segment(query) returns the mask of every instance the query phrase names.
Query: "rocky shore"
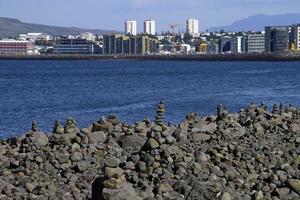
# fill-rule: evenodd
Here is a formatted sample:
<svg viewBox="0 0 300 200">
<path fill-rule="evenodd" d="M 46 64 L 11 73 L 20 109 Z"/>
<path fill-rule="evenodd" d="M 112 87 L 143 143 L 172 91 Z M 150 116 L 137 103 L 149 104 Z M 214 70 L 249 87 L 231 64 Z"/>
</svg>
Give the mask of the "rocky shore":
<svg viewBox="0 0 300 200">
<path fill-rule="evenodd" d="M 234 199 L 255 200 L 300 199 L 300 109 L 292 106 L 274 105 L 272 109 L 268 109 L 264 104 L 257 106 L 252 104 L 236 113 L 231 113 L 222 105 L 218 106 L 216 116 L 201 117 L 195 113 L 189 113 L 179 125 L 168 124 L 164 121 L 165 105 L 160 101 L 157 110 L 157 115 L 153 123 L 149 118 L 129 126 L 123 123 L 114 115 L 103 117 L 89 127 L 79 129 L 73 119 L 67 118 L 64 127 L 57 121 L 54 126 L 52 133 L 46 134 L 39 130 L 37 121 L 32 123 L 32 130 L 23 136 L 0 141 L 0 200 L 13 199 L 87 199 L 100 200 L 104 199 L 117 200 L 186 199 L 190 200 L 203 199 L 212 199 L 229 200 Z"/>
</svg>

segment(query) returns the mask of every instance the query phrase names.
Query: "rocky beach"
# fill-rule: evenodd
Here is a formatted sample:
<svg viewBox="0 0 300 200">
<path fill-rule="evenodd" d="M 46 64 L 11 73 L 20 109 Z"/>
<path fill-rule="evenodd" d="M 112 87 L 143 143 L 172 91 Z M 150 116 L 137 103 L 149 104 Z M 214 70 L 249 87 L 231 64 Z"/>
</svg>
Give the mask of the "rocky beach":
<svg viewBox="0 0 300 200">
<path fill-rule="evenodd" d="M 276 200 L 280 199 L 300 200 L 300 109 L 291 105 L 287 106 L 275 105 L 270 108 L 263 104 L 258 106 L 252 103 L 246 108 L 236 113 L 230 113 L 226 107 L 222 105 L 217 106 L 217 116 L 202 116 L 195 113 L 188 113 L 183 121 L 178 126 L 164 121 L 165 107 L 164 102 L 159 102 L 157 109 L 157 114 L 154 120 L 147 119 L 130 125 L 123 123 L 114 115 L 102 117 L 89 127 L 80 129 L 73 118 L 67 118 L 63 126 L 57 120 L 54 125 L 52 133 L 45 133 L 40 130 L 37 122 L 32 122 L 32 130 L 20 137 L 0 140 L 0 199 L 62 199 L 69 200 L 73 199 L 112 200 L 140 200 L 163 199 L 170 200 L 181 199 L 196 200 L 209 199 L 231 200 L 235 199 L 254 200 Z"/>
</svg>

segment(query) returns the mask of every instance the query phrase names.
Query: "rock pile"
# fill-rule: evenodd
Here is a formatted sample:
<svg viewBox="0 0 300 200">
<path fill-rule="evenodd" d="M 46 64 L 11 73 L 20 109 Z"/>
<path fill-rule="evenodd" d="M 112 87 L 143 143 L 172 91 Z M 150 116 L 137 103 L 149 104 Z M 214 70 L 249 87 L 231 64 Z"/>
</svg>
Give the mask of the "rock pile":
<svg viewBox="0 0 300 200">
<path fill-rule="evenodd" d="M 195 113 L 189 113 L 179 125 L 165 124 L 163 119 L 165 110 L 164 103 L 160 102 L 158 106 L 156 119 L 153 124 L 149 119 L 129 125 L 120 122 L 116 116 L 112 115 L 102 118 L 87 128 L 79 129 L 73 119 L 67 118 L 64 127 L 56 120 L 52 133 L 47 135 L 40 131 L 35 121 L 32 125 L 32 130 L 22 137 L 2 140 L 0 144 L 0 199 L 99 199 L 121 200 L 182 199 L 194 200 L 199 199 L 216 199 L 225 200 L 238 199 L 255 200 L 300 199 L 300 109 L 292 106 L 275 105 L 270 113 L 263 102 L 259 107 L 252 103 L 246 109 L 242 109 L 237 113 L 231 113 L 221 104 L 217 109 L 217 116 L 200 117 Z"/>
</svg>

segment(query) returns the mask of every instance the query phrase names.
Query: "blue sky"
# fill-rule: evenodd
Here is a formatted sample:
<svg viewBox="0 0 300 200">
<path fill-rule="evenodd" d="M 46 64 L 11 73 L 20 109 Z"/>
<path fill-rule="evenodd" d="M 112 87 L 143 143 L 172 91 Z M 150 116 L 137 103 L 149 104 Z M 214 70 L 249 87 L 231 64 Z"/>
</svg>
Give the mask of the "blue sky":
<svg viewBox="0 0 300 200">
<path fill-rule="evenodd" d="M 168 25 L 172 23 L 181 24 L 183 29 L 186 18 L 192 17 L 199 19 L 201 31 L 214 26 L 228 25 L 237 20 L 245 18 L 251 15 L 262 14 L 272 14 L 299 13 L 300 4 L 300 0 L 0 0 L 0 16 L 5 17 L 14 17 L 26 22 L 65 26 L 74 26 L 86 28 L 94 28 L 116 30 L 123 30 L 123 22 L 127 19 L 134 19 L 138 20 L 138 29 L 142 31 L 142 23 L 144 19 L 152 18 L 156 20 L 158 32 L 168 29 Z"/>
</svg>

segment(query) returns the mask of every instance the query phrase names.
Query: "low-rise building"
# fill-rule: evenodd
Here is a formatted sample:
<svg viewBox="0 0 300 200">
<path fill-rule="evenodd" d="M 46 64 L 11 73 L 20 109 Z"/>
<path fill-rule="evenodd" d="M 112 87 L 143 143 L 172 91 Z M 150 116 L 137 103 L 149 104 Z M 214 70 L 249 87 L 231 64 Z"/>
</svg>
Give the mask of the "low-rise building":
<svg viewBox="0 0 300 200">
<path fill-rule="evenodd" d="M 85 39 L 69 39 L 61 38 L 56 40 L 55 39 L 53 46 L 53 53 L 56 54 L 97 54 L 101 53 L 101 48 L 95 43 L 91 41 L 89 41 Z"/>
<path fill-rule="evenodd" d="M 34 45 L 33 42 L 29 41 L 10 40 L 0 40 L 0 54 L 3 55 L 30 55 L 35 53 L 34 49 Z"/>
</svg>

